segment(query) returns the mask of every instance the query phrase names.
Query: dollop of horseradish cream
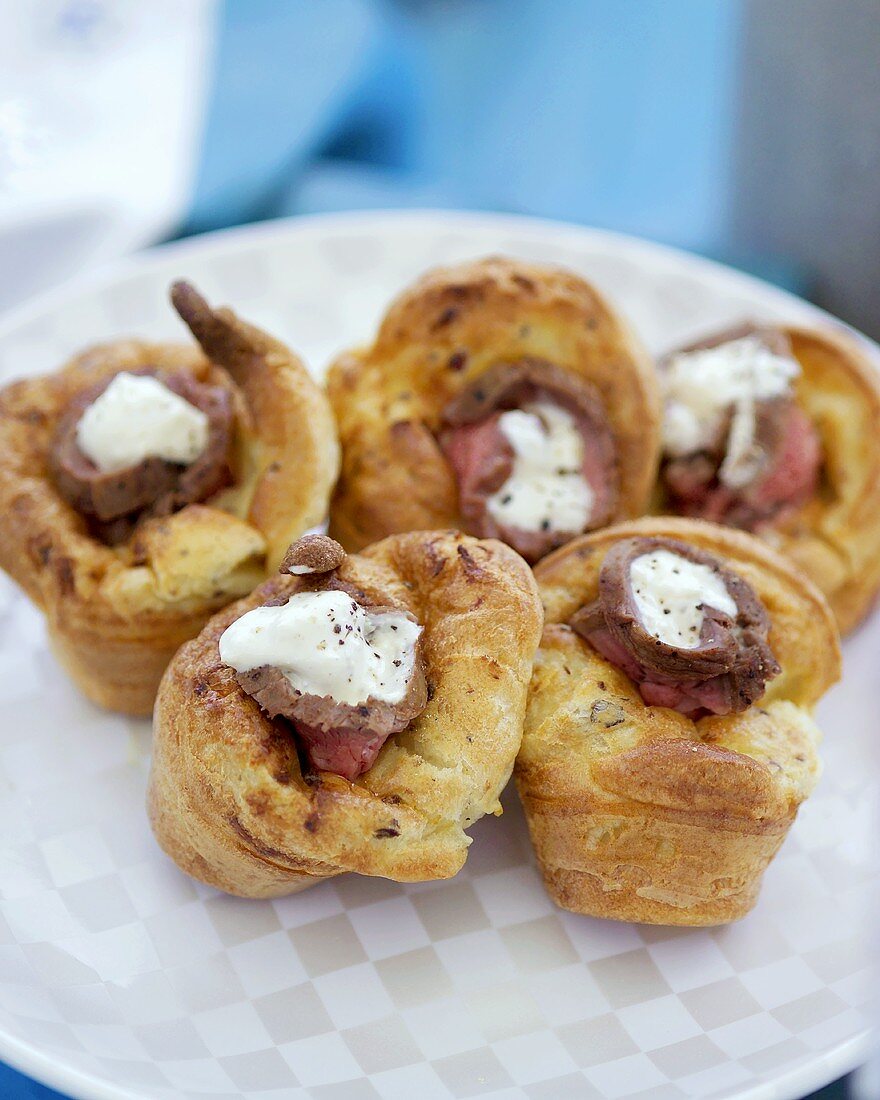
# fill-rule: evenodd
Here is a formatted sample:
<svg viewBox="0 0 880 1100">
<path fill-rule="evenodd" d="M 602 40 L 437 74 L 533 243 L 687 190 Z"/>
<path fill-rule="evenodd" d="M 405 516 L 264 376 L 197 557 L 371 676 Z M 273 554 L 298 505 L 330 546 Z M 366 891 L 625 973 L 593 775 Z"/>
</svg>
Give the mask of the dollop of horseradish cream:
<svg viewBox="0 0 880 1100">
<path fill-rule="evenodd" d="M 104 391 L 83 412 L 76 429 L 77 444 L 82 452 L 101 472 L 108 473 L 132 467 L 151 457 L 185 465 L 191 465 L 207 446 L 209 431 L 209 420 L 206 414 L 172 391 L 156 378 L 123 372 L 116 375 Z"/>
<path fill-rule="evenodd" d="M 583 476 L 584 443 L 574 417 L 566 410 L 551 402 L 532 402 L 519 409 L 505 411 L 499 418 L 499 427 L 514 451 L 513 469 L 507 480 L 487 501 L 487 511 L 499 524 L 526 531 L 553 531 L 580 532 L 589 523 L 595 495 Z"/>
<path fill-rule="evenodd" d="M 298 692 L 328 697 L 340 703 L 356 705 L 370 698 L 393 704 L 403 700 L 414 669 L 415 645 L 423 629 L 401 612 L 371 613 L 342 591 L 328 590 L 293 594 L 285 605 L 257 607 L 231 624 L 219 639 L 220 657 L 225 664 L 242 673 L 267 665 L 279 668 Z"/>
<path fill-rule="evenodd" d="M 699 646 L 706 606 L 712 607 L 735 619 L 737 615 L 737 606 L 720 575 L 707 565 L 691 561 L 669 550 L 659 549 L 633 559 L 630 570 L 630 584 L 639 617 L 647 632 L 669 646 L 681 649 L 692 649 Z"/>
<path fill-rule="evenodd" d="M 725 457 L 719 472 L 719 479 L 731 488 L 741 488 L 754 477 L 762 457 L 755 440 L 755 406 L 757 402 L 788 395 L 801 370 L 794 357 L 778 355 L 758 337 L 751 334 L 711 348 L 680 353 L 672 357 L 661 378 L 665 401 L 663 443 L 665 451 L 671 458 L 691 454 L 712 443 L 728 410 L 733 410 Z"/>
</svg>

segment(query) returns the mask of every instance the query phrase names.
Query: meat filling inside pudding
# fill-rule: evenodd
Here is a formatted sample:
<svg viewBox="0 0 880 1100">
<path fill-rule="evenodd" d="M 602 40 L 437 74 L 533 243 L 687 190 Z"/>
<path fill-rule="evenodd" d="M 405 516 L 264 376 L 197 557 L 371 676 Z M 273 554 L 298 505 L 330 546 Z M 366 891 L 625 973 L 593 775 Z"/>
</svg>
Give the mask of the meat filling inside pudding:
<svg viewBox="0 0 880 1100">
<path fill-rule="evenodd" d="M 812 497 L 817 487 L 821 462 L 821 445 L 814 425 L 795 401 L 795 386 L 801 370 L 785 334 L 775 329 L 746 326 L 669 355 L 661 364 L 660 378 L 665 400 L 663 428 L 664 463 L 661 475 L 671 504 L 678 513 L 756 531 L 781 519 Z"/>
<path fill-rule="evenodd" d="M 748 583 L 709 554 L 677 540 L 661 538 L 632 538 L 617 543 L 608 553 L 600 570 L 598 598 L 575 613 L 569 624 L 601 654 L 635 681 L 646 704 L 669 707 L 696 719 L 709 714 L 741 713 L 763 696 L 766 683 L 781 671 L 768 643 L 769 617 L 760 599 Z"/>
<path fill-rule="evenodd" d="M 440 443 L 457 476 L 460 511 L 473 535 L 501 538 L 532 563 L 580 533 L 607 524 L 617 501 L 617 485 L 615 444 L 600 396 L 593 386 L 573 373 L 542 361 L 530 359 L 495 365 L 476 380 L 444 410 Z"/>
<path fill-rule="evenodd" d="M 222 387 L 197 381 L 185 372 L 160 375 L 158 371 L 144 369 L 133 372 L 122 372 L 74 397 L 61 417 L 48 462 L 60 494 L 88 520 L 95 536 L 112 545 L 127 540 L 139 519 L 170 514 L 188 504 L 203 501 L 229 485 L 233 479 L 229 459 L 233 422 L 230 394 Z"/>
<path fill-rule="evenodd" d="M 235 670 L 238 683 L 270 717 L 289 720 L 312 767 L 354 780 L 372 766 L 386 740 L 407 726 L 425 708 L 429 697 L 419 643 L 422 628 L 408 610 L 366 599 L 335 578 L 334 572 L 345 556 L 340 546 L 324 536 L 307 536 L 289 550 L 281 570 L 304 576 L 308 560 L 308 587 L 248 612 L 230 625 L 220 638 L 220 660 Z"/>
</svg>

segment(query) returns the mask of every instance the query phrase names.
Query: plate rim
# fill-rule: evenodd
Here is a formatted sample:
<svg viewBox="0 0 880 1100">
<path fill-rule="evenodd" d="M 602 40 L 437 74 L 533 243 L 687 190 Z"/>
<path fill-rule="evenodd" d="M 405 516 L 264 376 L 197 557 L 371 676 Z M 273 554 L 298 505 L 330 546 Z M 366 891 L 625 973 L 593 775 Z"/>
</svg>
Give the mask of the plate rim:
<svg viewBox="0 0 880 1100">
<path fill-rule="evenodd" d="M 427 208 L 392 208 L 297 215 L 217 230 L 187 238 L 160 243 L 104 264 L 36 294 L 0 314 L 0 344 L 16 331 L 81 294 L 95 293 L 125 278 L 160 268 L 172 257 L 209 259 L 218 252 L 228 256 L 262 241 L 287 237 L 312 236 L 359 228 L 376 232 L 414 222 L 434 232 L 450 231 L 461 232 L 486 226 L 513 234 L 530 235 L 559 243 L 603 243 L 619 252 L 645 255 L 697 267 L 763 295 L 766 299 L 795 308 L 852 335 L 880 363 L 880 345 L 849 324 L 791 292 L 717 260 L 670 245 L 603 228 L 534 216 L 463 209 Z M 804 1092 L 816 1090 L 858 1067 L 876 1045 L 874 1030 L 869 1026 L 781 1073 L 723 1094 L 725 1100 L 798 1100 Z M 16 1070 L 77 1100 L 153 1100 L 147 1092 L 136 1091 L 64 1062 L 0 1024 L 0 1058 Z"/>
<path fill-rule="evenodd" d="M 723 1094 L 720 1100 L 803 1100 L 805 1092 L 816 1091 L 858 1068 L 877 1047 L 877 1039 L 869 1027 L 841 1042 L 781 1075 Z M 12 1035 L 0 1026 L 0 1053 L 7 1065 L 38 1082 L 65 1094 L 73 1100 L 156 1100 L 149 1093 L 131 1090 L 85 1070 L 62 1064 L 30 1042 Z M 8 1042 L 13 1053 L 4 1045 Z"/>
<path fill-rule="evenodd" d="M 609 229 L 555 219 L 515 214 L 427 207 L 362 211 L 325 212 L 290 216 L 215 230 L 185 238 L 162 242 L 101 264 L 36 294 L 0 313 L 0 340 L 6 340 L 11 333 L 78 294 L 97 291 L 122 279 L 161 267 L 169 257 L 195 255 L 200 259 L 210 259 L 213 253 L 245 250 L 253 241 L 289 236 L 314 236 L 339 230 L 387 226 L 394 228 L 405 222 L 428 224 L 434 230 L 460 230 L 488 225 L 499 230 L 554 238 L 556 243 L 575 237 L 595 243 L 600 241 L 620 250 L 702 267 L 707 271 L 776 300 L 846 331 L 880 356 L 880 344 L 843 320 L 788 290 L 726 263 L 676 246 Z"/>
</svg>

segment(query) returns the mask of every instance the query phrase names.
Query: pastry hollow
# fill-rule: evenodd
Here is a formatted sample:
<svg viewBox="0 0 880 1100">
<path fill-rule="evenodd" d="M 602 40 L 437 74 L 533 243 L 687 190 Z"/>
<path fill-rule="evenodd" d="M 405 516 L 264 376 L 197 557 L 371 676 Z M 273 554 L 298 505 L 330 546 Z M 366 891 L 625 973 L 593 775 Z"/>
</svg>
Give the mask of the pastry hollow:
<svg viewBox="0 0 880 1100">
<path fill-rule="evenodd" d="M 867 350 L 867 343 L 842 329 L 812 329 L 782 326 L 778 329 L 787 336 L 802 373 L 795 386 L 795 401 L 808 415 L 821 440 L 823 462 L 819 486 L 812 499 L 778 521 L 763 526 L 756 533 L 787 556 L 791 557 L 826 596 L 842 633 L 848 633 L 860 623 L 875 602 L 880 583 L 880 371 Z"/>
<path fill-rule="evenodd" d="M 82 692 L 99 706 L 131 715 L 149 715 L 163 670 L 180 643 L 196 635 L 213 612 L 252 589 L 275 566 L 292 539 L 323 520 L 340 458 L 330 405 L 299 359 L 280 342 L 242 321 L 227 309 L 212 310 L 191 287 L 178 283 L 173 293 L 175 304 L 201 342 L 205 354 L 189 346 L 124 340 L 88 348 L 55 374 L 14 382 L 0 391 L 0 564 L 45 614 L 53 651 Z M 60 496 L 49 471 L 49 452 L 60 417 L 72 397 L 118 373 L 147 367 L 224 387 L 231 395 L 235 416 L 232 460 L 237 484 L 200 504 L 191 504 L 169 516 L 144 520 L 125 544 L 111 547 L 91 536 L 85 519 Z"/>
<path fill-rule="evenodd" d="M 595 289 L 572 272 L 503 258 L 490 258 L 428 272 L 389 307 L 372 347 L 343 354 L 330 368 L 327 387 L 338 422 L 343 453 L 341 475 L 331 504 L 330 533 L 351 552 L 393 532 L 466 525 L 460 513 L 456 478 L 436 439 L 445 407 L 494 364 L 532 359 L 548 362 L 593 384 L 601 398 L 616 445 L 618 494 L 612 521 L 643 514 L 655 479 L 659 452 L 660 404 L 652 362 L 632 332 Z"/>
<path fill-rule="evenodd" d="M 251 897 L 284 896 L 346 870 L 408 882 L 453 876 L 464 863 L 469 840 L 464 830 L 485 813 L 500 813 L 499 795 L 510 775 L 520 741 L 529 679 L 543 617 L 533 576 L 523 561 L 503 544 L 447 532 L 395 535 L 348 559 L 338 568 L 339 579 L 373 597 L 411 611 L 424 627 L 420 644 L 429 686 L 428 706 L 406 729 L 387 740 L 373 766 L 353 783 L 328 772 L 304 773 L 290 729 L 269 719 L 237 683 L 234 671 L 220 662 L 219 638 L 232 621 L 271 598 L 289 596 L 308 583 L 302 576 L 279 575 L 213 618 L 197 638 L 183 646 L 168 667 L 157 698 L 148 803 L 151 822 L 159 843 L 186 873 L 230 893 Z"/>
<path fill-rule="evenodd" d="M 843 634 L 853 630 L 872 608 L 880 588 L 880 380 L 880 372 L 856 338 L 842 331 L 786 328 L 794 353 L 804 371 L 795 393 L 819 431 L 823 449 L 823 484 L 817 497 L 776 530 L 771 528 L 764 537 L 796 562 L 826 595 Z"/>
<path fill-rule="evenodd" d="M 674 925 L 713 925 L 739 919 L 755 904 L 762 874 L 819 776 L 818 730 L 810 716 L 814 705 L 840 674 L 839 641 L 834 621 L 823 595 L 786 560 L 750 535 L 696 520 L 650 517 L 581 537 L 544 560 L 535 570 L 547 620 L 535 667 L 515 777 L 546 886 L 556 904 L 576 912 L 621 920 Z M 596 597 L 601 560 L 616 541 L 637 536 L 674 538 L 706 550 L 745 579 L 760 597 L 771 619 L 770 646 L 782 670 L 761 699 L 742 713 L 691 719 L 669 708 L 646 706 L 633 682 L 565 624 L 575 611 Z"/>
</svg>

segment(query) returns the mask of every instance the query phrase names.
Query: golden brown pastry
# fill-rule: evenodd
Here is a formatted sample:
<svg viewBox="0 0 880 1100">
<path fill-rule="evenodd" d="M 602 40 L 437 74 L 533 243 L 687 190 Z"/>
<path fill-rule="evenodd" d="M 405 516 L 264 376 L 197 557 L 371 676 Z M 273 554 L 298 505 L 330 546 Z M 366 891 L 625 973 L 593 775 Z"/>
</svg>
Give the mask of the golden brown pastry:
<svg viewBox="0 0 880 1100">
<path fill-rule="evenodd" d="M 283 896 L 345 871 L 406 881 L 452 877 L 464 863 L 469 840 L 464 830 L 486 813 L 501 813 L 498 798 L 510 775 L 521 737 L 528 683 L 543 618 L 534 578 L 522 559 L 501 543 L 477 540 L 451 531 L 394 535 L 356 556 L 345 557 L 329 538 L 307 551 L 298 543 L 284 562 L 286 570 L 213 618 L 197 638 L 183 646 L 168 667 L 157 697 L 149 804 L 151 823 L 161 846 L 188 874 L 228 892 L 251 897 Z M 373 687 L 363 685 L 375 661 Z"/>
<path fill-rule="evenodd" d="M 762 874 L 819 776 L 818 731 L 810 714 L 821 696 L 839 676 L 839 642 L 833 618 L 823 596 L 790 563 L 752 536 L 702 521 L 661 517 L 647 518 L 579 538 L 543 561 L 536 570 L 547 621 L 535 666 L 516 778 L 546 886 L 556 904 L 573 911 L 616 919 L 672 925 L 712 925 L 739 919 L 755 904 Z"/>
<path fill-rule="evenodd" d="M 840 330 L 744 325 L 665 356 L 659 367 L 665 399 L 661 508 L 750 530 L 793 558 L 825 594 L 843 632 L 853 629 L 872 607 L 880 582 L 880 374 L 855 336 Z"/>
<path fill-rule="evenodd" d="M 339 427 L 343 453 L 342 472 L 331 507 L 331 533 L 351 552 L 393 532 L 455 526 L 481 537 L 500 537 L 532 563 L 580 532 L 644 512 L 656 473 L 659 443 L 659 400 L 653 366 L 632 331 L 595 290 L 573 272 L 502 258 L 491 258 L 430 271 L 392 304 L 371 347 L 342 355 L 330 369 L 327 384 Z"/>
<path fill-rule="evenodd" d="M 173 303 L 202 348 L 124 340 L 89 348 L 55 374 L 16 382 L 0 391 L 0 564 L 45 614 L 53 650 L 81 690 L 97 704 L 132 715 L 149 715 L 161 674 L 178 645 L 197 634 L 212 613 L 248 591 L 276 566 L 291 540 L 322 521 L 338 468 L 338 445 L 328 401 L 298 358 L 279 342 L 224 309 L 212 310 L 191 286 L 179 282 L 172 290 Z"/>
</svg>

